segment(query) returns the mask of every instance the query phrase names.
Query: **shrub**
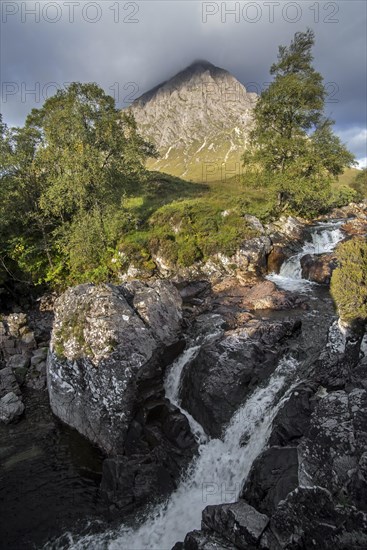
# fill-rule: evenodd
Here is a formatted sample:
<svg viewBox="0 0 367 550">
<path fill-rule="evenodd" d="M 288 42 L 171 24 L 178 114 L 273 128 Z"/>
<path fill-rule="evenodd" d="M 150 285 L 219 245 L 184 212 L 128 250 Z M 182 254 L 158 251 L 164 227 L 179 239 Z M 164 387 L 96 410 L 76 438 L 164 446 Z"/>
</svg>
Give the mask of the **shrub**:
<svg viewBox="0 0 367 550">
<path fill-rule="evenodd" d="M 337 250 L 337 258 L 339 266 L 333 273 L 331 281 L 331 292 L 339 311 L 340 319 L 348 323 L 367 319 L 367 241 L 357 238 L 341 244 Z"/>
</svg>

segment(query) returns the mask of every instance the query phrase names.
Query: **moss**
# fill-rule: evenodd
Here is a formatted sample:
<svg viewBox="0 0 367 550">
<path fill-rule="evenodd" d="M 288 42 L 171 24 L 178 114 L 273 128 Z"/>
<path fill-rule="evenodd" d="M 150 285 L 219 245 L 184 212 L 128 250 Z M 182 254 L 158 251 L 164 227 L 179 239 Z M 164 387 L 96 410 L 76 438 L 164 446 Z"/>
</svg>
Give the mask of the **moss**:
<svg viewBox="0 0 367 550">
<path fill-rule="evenodd" d="M 73 339 L 76 341 L 78 348 L 78 358 L 85 355 L 91 355 L 92 351 L 89 345 L 87 345 L 84 335 L 85 319 L 90 309 L 90 305 L 88 302 L 84 302 L 81 306 L 77 306 L 73 312 L 64 318 L 61 327 L 55 332 L 54 339 L 54 348 L 56 355 L 60 358 L 65 357 L 65 343 Z"/>
</svg>

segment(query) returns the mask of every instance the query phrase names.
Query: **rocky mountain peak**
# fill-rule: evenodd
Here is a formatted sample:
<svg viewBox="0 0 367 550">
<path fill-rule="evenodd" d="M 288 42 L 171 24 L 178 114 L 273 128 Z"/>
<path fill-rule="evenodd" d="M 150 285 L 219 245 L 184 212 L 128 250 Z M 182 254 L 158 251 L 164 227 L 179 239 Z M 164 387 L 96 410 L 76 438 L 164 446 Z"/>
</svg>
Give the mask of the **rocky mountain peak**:
<svg viewBox="0 0 367 550">
<path fill-rule="evenodd" d="M 252 121 L 252 112 L 257 96 L 253 93 L 248 93 L 243 85 L 227 71 L 214 65 L 208 61 L 199 59 L 169 79 L 150 90 L 135 100 L 131 107 L 141 133 L 155 144 L 161 157 L 149 163 L 147 167 L 196 181 L 206 181 L 210 179 L 222 179 L 223 165 L 226 172 L 238 171 Z"/>
</svg>

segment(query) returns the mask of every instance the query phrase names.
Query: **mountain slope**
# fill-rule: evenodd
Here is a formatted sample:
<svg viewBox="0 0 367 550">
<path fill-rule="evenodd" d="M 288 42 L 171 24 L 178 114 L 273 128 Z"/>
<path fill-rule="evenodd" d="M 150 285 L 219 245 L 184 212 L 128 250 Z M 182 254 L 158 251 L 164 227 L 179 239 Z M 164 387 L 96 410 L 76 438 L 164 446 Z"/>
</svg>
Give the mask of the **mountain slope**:
<svg viewBox="0 0 367 550">
<path fill-rule="evenodd" d="M 152 141 L 158 149 L 160 157 L 149 161 L 148 168 L 161 171 L 190 180 L 201 182 L 226 179 L 239 172 L 241 164 L 240 159 L 245 147 L 252 118 L 252 111 L 258 95 L 246 91 L 245 87 L 230 73 L 205 61 L 196 61 L 184 70 L 141 96 L 130 106 L 142 135 Z"/>
</svg>

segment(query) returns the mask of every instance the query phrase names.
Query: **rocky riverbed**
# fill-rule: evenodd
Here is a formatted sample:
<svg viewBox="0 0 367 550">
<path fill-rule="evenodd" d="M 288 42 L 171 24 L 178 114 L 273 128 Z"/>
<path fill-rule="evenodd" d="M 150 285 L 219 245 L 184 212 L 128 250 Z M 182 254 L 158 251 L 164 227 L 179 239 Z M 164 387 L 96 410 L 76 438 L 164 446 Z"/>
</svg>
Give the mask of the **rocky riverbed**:
<svg viewBox="0 0 367 550">
<path fill-rule="evenodd" d="M 352 366 L 327 287 L 335 265 L 333 251 L 339 241 L 366 232 L 366 205 L 354 205 L 312 225 L 289 217 L 264 228 L 258 220 L 253 220 L 264 236 L 243 246 L 234 259 L 217 258 L 210 266 L 198 266 L 169 280 L 127 281 L 119 285 L 83 285 L 70 289 L 54 301 L 42 300 L 28 311 L 15 311 L 2 316 L 0 325 L 1 349 L 0 388 L 1 529 L 4 548 L 109 548 L 193 549 L 234 548 L 366 548 L 366 528 L 367 381 L 363 353 Z"/>
</svg>

